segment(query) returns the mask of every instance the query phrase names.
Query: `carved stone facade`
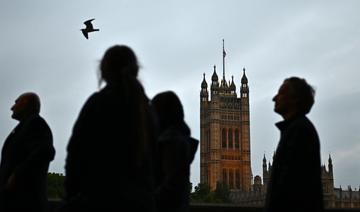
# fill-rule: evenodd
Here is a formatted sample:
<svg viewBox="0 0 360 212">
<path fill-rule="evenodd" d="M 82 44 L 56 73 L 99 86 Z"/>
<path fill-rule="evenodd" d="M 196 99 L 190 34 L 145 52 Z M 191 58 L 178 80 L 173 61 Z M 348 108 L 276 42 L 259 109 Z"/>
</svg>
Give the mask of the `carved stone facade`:
<svg viewBox="0 0 360 212">
<path fill-rule="evenodd" d="M 238 99 L 233 76 L 232 80 L 227 82 L 225 78 L 225 52 L 223 48 L 223 76 L 220 83 L 216 72 L 216 66 L 214 66 L 210 89 L 208 91 L 208 86 L 205 77 L 205 73 L 201 84 L 200 99 L 200 152 L 201 156 L 200 169 L 200 182 L 208 184 L 211 190 L 215 189 L 218 182 L 225 184 L 233 191 L 250 191 L 252 178 L 250 154 L 250 135 L 249 102 L 249 91 L 248 82 L 244 68 L 241 80 L 240 95 Z"/>
<path fill-rule="evenodd" d="M 343 190 L 340 185 L 340 188 L 334 188 L 333 166 L 331 157 L 329 155 L 327 170 L 325 165 L 323 165 L 321 170 L 322 174 L 322 182 L 323 188 L 324 204 L 325 208 L 360 208 L 360 187 L 357 191 L 356 189 L 353 190 L 349 185 L 347 190 Z M 263 184 L 260 176 L 255 176 L 254 181 L 252 185 L 252 190 L 249 192 L 231 192 L 230 197 L 234 203 L 245 206 L 252 206 L 261 207 L 264 205 L 266 193 L 266 186 L 268 181 L 269 181 L 271 169 L 272 168 L 271 163 L 266 164 L 266 159 L 264 155 L 263 164 Z"/>
</svg>

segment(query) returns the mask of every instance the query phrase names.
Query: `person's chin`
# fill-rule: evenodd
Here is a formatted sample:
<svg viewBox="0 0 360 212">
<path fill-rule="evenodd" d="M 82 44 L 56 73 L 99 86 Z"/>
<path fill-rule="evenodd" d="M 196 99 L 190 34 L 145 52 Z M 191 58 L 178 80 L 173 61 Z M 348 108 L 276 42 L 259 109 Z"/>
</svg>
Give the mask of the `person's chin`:
<svg viewBox="0 0 360 212">
<path fill-rule="evenodd" d="M 278 109 L 275 105 L 273 109 L 275 113 L 276 111 L 277 113 Z"/>
<path fill-rule="evenodd" d="M 281 111 L 278 109 L 280 108 L 274 107 L 274 112 L 278 113 L 279 115 Z"/>
<path fill-rule="evenodd" d="M 11 117 L 12 119 L 19 120 L 17 116 L 15 115 L 17 114 L 12 114 Z"/>
</svg>

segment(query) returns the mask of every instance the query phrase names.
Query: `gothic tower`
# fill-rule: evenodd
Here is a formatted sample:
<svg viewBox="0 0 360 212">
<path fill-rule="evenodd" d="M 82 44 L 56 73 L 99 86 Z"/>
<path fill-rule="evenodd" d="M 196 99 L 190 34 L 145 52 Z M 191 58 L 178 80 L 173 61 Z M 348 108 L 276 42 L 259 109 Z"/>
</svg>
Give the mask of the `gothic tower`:
<svg viewBox="0 0 360 212">
<path fill-rule="evenodd" d="M 245 73 L 245 67 L 243 73 L 241 80 L 240 94 L 238 99 L 233 76 L 231 81 L 226 82 L 225 73 L 225 58 L 226 54 L 223 42 L 223 75 L 220 84 L 215 65 L 211 79 L 210 94 L 210 99 L 205 75 L 204 73 L 200 94 L 200 153 L 201 157 L 200 166 L 200 182 L 209 185 L 210 189 L 214 190 L 218 182 L 228 185 L 231 190 L 250 191 L 252 177 L 250 155 L 250 121 L 248 80 Z"/>
<path fill-rule="evenodd" d="M 331 156 L 329 154 L 328 163 L 328 169 L 327 171 L 325 165 L 322 166 L 321 173 L 322 186 L 324 198 L 324 206 L 327 207 L 335 207 L 335 203 L 334 186 L 333 167 Z"/>
</svg>

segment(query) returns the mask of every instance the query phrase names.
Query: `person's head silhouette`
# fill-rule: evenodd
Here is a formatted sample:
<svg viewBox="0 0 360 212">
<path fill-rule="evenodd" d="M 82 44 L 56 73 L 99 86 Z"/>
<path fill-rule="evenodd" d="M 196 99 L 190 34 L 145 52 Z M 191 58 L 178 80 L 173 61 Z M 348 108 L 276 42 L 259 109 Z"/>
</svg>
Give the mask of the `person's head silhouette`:
<svg viewBox="0 0 360 212">
<path fill-rule="evenodd" d="M 157 115 L 158 122 L 160 126 L 161 129 L 164 129 L 170 126 L 182 124 L 184 121 L 184 114 L 183 107 L 180 100 L 176 94 L 174 92 L 170 91 L 166 91 L 158 94 L 151 100 L 151 104 L 154 110 Z"/>
<path fill-rule="evenodd" d="M 127 46 L 123 45 L 116 45 L 109 48 L 105 53 L 101 61 L 100 66 L 100 83 L 103 79 L 107 84 L 118 84 L 125 77 L 132 77 L 136 78 L 138 74 L 139 68 L 137 58 L 135 54 L 132 49 Z"/>
<path fill-rule="evenodd" d="M 273 98 L 273 100 L 275 103 L 274 111 L 284 117 L 284 119 L 289 119 L 297 115 L 305 115 L 310 112 L 311 108 L 314 103 L 314 99 L 315 91 L 312 86 L 307 83 L 305 79 L 303 79 L 296 77 L 292 77 L 285 79 L 278 92 Z"/>
<path fill-rule="evenodd" d="M 12 112 L 13 110 L 12 118 L 16 120 L 21 121 L 33 115 L 39 114 L 40 112 L 40 100 L 39 96 L 35 93 L 31 92 L 27 92 L 22 94 L 16 99 L 14 104 L 11 108 Z"/>
</svg>

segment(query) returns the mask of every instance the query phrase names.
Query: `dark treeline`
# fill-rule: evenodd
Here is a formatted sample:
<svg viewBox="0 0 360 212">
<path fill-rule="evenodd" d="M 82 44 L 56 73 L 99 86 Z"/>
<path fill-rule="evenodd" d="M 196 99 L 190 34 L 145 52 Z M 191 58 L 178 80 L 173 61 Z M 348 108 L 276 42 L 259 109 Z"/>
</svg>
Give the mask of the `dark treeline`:
<svg viewBox="0 0 360 212">
<path fill-rule="evenodd" d="M 192 184 L 189 185 L 189 190 L 192 191 L 190 195 L 190 201 L 194 203 L 231 203 L 229 196 L 230 192 L 229 188 L 225 184 L 218 183 L 216 190 L 211 191 L 208 185 L 200 183 L 193 188 Z M 64 182 L 65 176 L 60 173 L 48 173 L 48 182 L 47 191 L 48 199 L 56 199 L 60 200 L 64 198 L 65 193 L 64 188 Z"/>
<path fill-rule="evenodd" d="M 59 173 L 48 173 L 47 179 L 48 183 L 47 190 L 48 199 L 60 199 L 64 198 L 65 194 L 64 187 L 64 181 L 65 177 L 63 174 Z"/>
</svg>

